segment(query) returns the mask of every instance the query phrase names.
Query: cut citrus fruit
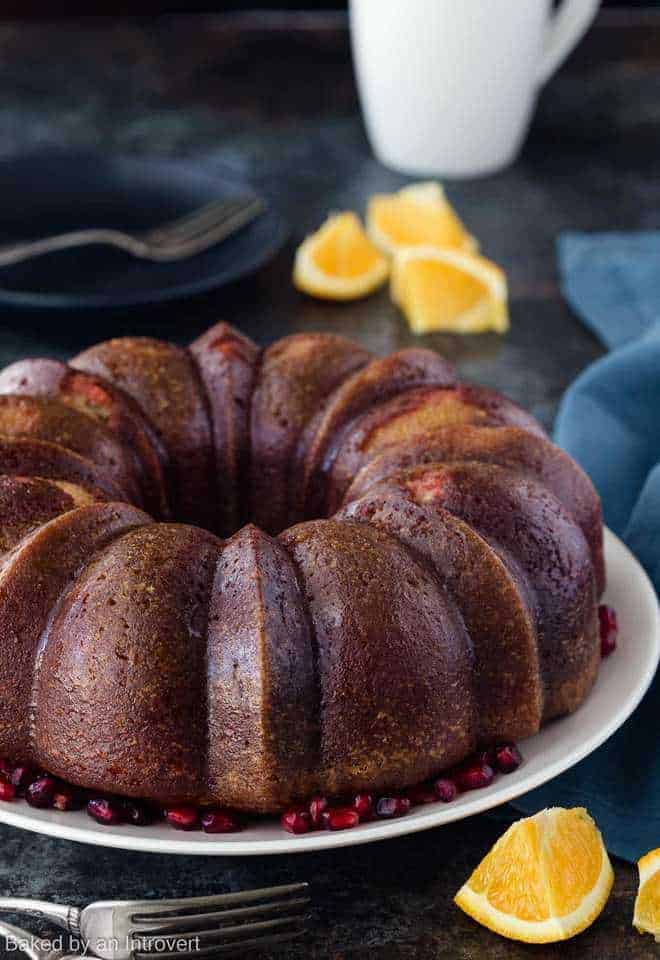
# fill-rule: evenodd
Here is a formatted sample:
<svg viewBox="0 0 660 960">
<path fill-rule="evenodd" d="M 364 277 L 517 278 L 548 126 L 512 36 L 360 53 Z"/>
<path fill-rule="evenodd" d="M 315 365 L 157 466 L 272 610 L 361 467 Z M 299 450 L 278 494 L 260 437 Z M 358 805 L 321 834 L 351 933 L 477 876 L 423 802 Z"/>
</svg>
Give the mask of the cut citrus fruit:
<svg viewBox="0 0 660 960">
<path fill-rule="evenodd" d="M 478 255 L 460 251 L 427 246 L 406 248 L 397 252 L 392 263 L 391 286 L 392 300 L 401 307 L 413 332 L 420 334 L 436 331 L 463 333 L 477 333 L 489 330 L 505 332 L 509 326 L 507 303 L 507 286 L 505 274 L 496 264 Z"/>
<path fill-rule="evenodd" d="M 307 237 L 296 252 L 293 277 L 296 288 L 317 297 L 335 300 L 349 300 L 368 295 L 384 283 L 389 273 L 389 265 L 387 260 L 368 238 L 356 214 L 348 211 L 330 216 L 318 231 Z"/>
<path fill-rule="evenodd" d="M 609 896 L 613 882 L 613 871 L 599 831 L 584 808 L 551 808 L 512 824 L 494 846 L 456 896 L 455 902 L 463 911 L 483 925 L 507 938 L 533 943 L 548 943 L 568 939 L 589 927 L 601 912 Z"/>
<path fill-rule="evenodd" d="M 387 254 L 392 255 L 399 249 L 410 246 L 433 246 L 454 248 L 474 252 L 477 248 L 476 240 L 469 233 L 449 203 L 440 184 L 433 182 L 411 184 L 394 194 L 376 194 L 369 199 L 367 214 L 367 232 L 375 244 Z"/>
<path fill-rule="evenodd" d="M 639 888 L 634 907 L 633 924 L 640 933 L 649 933 L 654 935 L 656 942 L 660 943 L 660 847 L 648 853 L 638 861 L 639 879 Z"/>
</svg>

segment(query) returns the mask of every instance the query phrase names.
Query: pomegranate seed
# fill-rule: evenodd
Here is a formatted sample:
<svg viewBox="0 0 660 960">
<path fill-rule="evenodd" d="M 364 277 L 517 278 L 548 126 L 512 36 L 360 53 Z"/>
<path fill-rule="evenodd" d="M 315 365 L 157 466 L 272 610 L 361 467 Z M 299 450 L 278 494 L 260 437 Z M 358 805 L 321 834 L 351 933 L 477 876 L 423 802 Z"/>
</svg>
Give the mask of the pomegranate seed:
<svg viewBox="0 0 660 960">
<path fill-rule="evenodd" d="M 495 767 L 500 773 L 507 774 L 516 770 L 522 764 L 522 756 L 516 745 L 512 743 L 506 743 L 495 747 Z"/>
<path fill-rule="evenodd" d="M 198 809 L 190 805 L 182 805 L 178 806 L 165 808 L 165 818 L 170 825 L 175 829 L 186 831 L 195 830 L 199 828 L 199 814 Z"/>
<path fill-rule="evenodd" d="M 287 811 L 281 816 L 280 821 L 283 828 L 289 832 L 295 834 L 304 834 L 309 832 L 313 827 L 310 812 L 304 808 L 294 808 Z"/>
<path fill-rule="evenodd" d="M 494 776 L 494 770 L 489 764 L 482 762 L 470 762 L 460 767 L 453 771 L 451 777 L 459 790 L 465 791 L 469 790 L 482 788 L 488 786 L 493 782 Z"/>
<path fill-rule="evenodd" d="M 231 811 L 222 809 L 214 809 L 205 811 L 202 817 L 202 827 L 205 832 L 210 833 L 224 833 L 237 832 L 243 830 L 243 824 L 237 815 Z"/>
<path fill-rule="evenodd" d="M 63 811 L 79 810 L 85 806 L 86 802 L 83 792 L 67 784 L 61 783 L 57 783 L 53 797 L 52 806 L 56 809 Z"/>
<path fill-rule="evenodd" d="M 323 813 L 323 821 L 326 828 L 332 831 L 336 831 L 353 828 L 358 825 L 360 821 L 360 817 L 357 811 L 352 807 L 340 807 L 330 808 Z"/>
<path fill-rule="evenodd" d="M 155 811 L 147 804 L 136 800 L 124 798 L 122 801 L 123 809 L 123 819 L 127 822 L 136 826 L 147 826 L 152 824 L 156 818 Z"/>
<path fill-rule="evenodd" d="M 25 794 L 26 802 L 30 805 L 37 808 L 48 808 L 52 807 L 55 792 L 57 787 L 57 783 L 55 779 L 48 775 L 43 775 L 32 781 L 26 789 Z"/>
<path fill-rule="evenodd" d="M 88 801 L 87 806 L 87 811 L 88 815 L 103 825 L 112 825 L 121 823 L 124 818 L 124 810 L 120 801 L 112 798 L 93 798 Z"/>
<path fill-rule="evenodd" d="M 10 775 L 10 780 L 16 789 L 17 796 L 23 796 L 27 788 L 33 780 L 37 779 L 40 775 L 38 771 L 31 767 L 23 765 L 19 765 L 12 769 Z"/>
<path fill-rule="evenodd" d="M 328 806 L 328 802 L 326 798 L 320 795 L 316 795 L 309 801 L 309 812 L 313 829 L 319 829 L 323 826 L 322 817 L 324 812 Z"/>
<path fill-rule="evenodd" d="M 437 802 L 438 798 L 435 793 L 432 787 L 425 783 L 413 786 L 406 791 L 406 795 L 413 806 L 423 805 Z"/>
<path fill-rule="evenodd" d="M 12 771 L 12 767 L 6 759 L 0 759 L 0 778 L 10 781 Z"/>
<path fill-rule="evenodd" d="M 16 797 L 16 789 L 13 784 L 4 780 L 0 780 L 0 801 L 10 802 Z"/>
<path fill-rule="evenodd" d="M 443 803 L 448 803 L 454 800 L 458 794 L 458 788 L 455 782 L 449 778 L 441 777 L 434 781 L 433 788 L 436 798 Z"/>
<path fill-rule="evenodd" d="M 373 798 L 371 794 L 365 793 L 358 793 L 353 798 L 352 807 L 357 813 L 361 822 L 367 822 L 372 819 L 374 815 L 373 802 Z"/>
<path fill-rule="evenodd" d="M 613 608 L 607 605 L 600 605 L 598 609 L 600 631 L 601 647 L 601 657 L 608 657 L 615 649 L 617 644 L 618 630 L 618 620 L 616 612 Z"/>
<path fill-rule="evenodd" d="M 410 809 L 411 803 L 408 797 L 400 796 L 387 796 L 378 798 L 376 806 L 376 815 L 380 818 L 395 818 L 405 815 Z"/>
</svg>

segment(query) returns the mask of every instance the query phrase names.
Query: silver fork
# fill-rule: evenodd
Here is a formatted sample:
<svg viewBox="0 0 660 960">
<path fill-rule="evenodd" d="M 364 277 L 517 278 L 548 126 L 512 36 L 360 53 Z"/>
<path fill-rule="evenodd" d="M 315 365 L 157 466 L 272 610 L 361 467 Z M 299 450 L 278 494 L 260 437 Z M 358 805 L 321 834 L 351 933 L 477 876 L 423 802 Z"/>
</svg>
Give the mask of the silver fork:
<svg viewBox="0 0 660 960">
<path fill-rule="evenodd" d="M 107 960 L 193 960 L 215 954 L 271 945 L 301 936 L 304 932 L 305 910 L 309 904 L 308 883 L 297 883 L 236 893 L 202 897 L 156 900 L 97 901 L 82 909 L 25 898 L 0 898 L 0 909 L 27 914 L 52 921 L 83 940 L 93 954 Z"/>
<path fill-rule="evenodd" d="M 144 232 L 132 233 L 116 229 L 98 228 L 81 229 L 44 238 L 0 247 L 0 267 L 12 264 L 48 253 L 91 244 L 105 244 L 119 248 L 139 258 L 163 262 L 187 258 L 226 239 L 251 222 L 266 209 L 265 201 L 253 194 L 226 200 L 214 201 L 188 214 Z"/>
</svg>

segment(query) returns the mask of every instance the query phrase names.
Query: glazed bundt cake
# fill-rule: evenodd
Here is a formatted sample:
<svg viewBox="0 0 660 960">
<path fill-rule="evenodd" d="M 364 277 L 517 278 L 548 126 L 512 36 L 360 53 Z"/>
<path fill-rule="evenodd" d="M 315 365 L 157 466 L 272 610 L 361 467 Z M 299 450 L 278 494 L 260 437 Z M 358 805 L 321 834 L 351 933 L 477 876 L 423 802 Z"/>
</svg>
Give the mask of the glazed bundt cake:
<svg viewBox="0 0 660 960">
<path fill-rule="evenodd" d="M 226 324 L 218 324 L 186 349 L 149 338 L 114 339 L 87 349 L 68 364 L 46 359 L 21 360 L 0 373 L 0 683 L 0 756 L 39 766 L 79 786 L 168 802 L 217 803 L 252 811 L 277 811 L 317 791 L 327 795 L 405 787 L 457 763 L 481 745 L 534 734 L 545 721 L 577 708 L 594 682 L 599 662 L 597 599 L 604 586 L 601 513 L 597 494 L 581 469 L 552 443 L 532 416 L 492 390 L 458 381 L 450 364 L 428 349 L 405 349 L 379 360 L 350 340 L 320 333 L 291 335 L 263 350 Z"/>
</svg>

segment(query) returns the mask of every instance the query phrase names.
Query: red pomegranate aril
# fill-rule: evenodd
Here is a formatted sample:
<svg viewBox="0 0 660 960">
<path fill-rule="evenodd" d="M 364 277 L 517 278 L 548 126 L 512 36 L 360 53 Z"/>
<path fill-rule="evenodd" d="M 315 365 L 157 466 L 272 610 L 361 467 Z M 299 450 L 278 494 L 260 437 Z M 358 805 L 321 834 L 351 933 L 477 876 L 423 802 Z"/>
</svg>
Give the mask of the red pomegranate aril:
<svg viewBox="0 0 660 960">
<path fill-rule="evenodd" d="M 25 791 L 32 781 L 36 779 L 40 776 L 39 771 L 31 767 L 23 765 L 19 765 L 12 769 L 10 775 L 10 782 L 15 786 L 18 797 L 24 795 Z"/>
<path fill-rule="evenodd" d="M 464 791 L 482 788 L 488 786 L 493 782 L 494 776 L 494 770 L 489 764 L 482 762 L 467 763 L 451 772 L 451 778 L 454 782 L 459 790 Z"/>
<path fill-rule="evenodd" d="M 202 827 L 205 832 L 210 833 L 224 833 L 237 832 L 243 830 L 243 825 L 239 817 L 231 811 L 219 809 L 205 811 L 202 816 Z"/>
<path fill-rule="evenodd" d="M 493 747 L 479 749 L 475 754 L 470 756 L 469 761 L 470 763 L 474 762 L 482 764 L 486 764 L 492 767 L 495 763 L 496 748 Z"/>
<path fill-rule="evenodd" d="M 0 778 L 9 781 L 11 777 L 11 775 L 13 768 L 9 762 L 4 759 L 0 759 Z"/>
<path fill-rule="evenodd" d="M 55 790 L 52 803 L 53 808 L 63 811 L 81 810 L 86 804 L 85 796 L 82 791 L 68 784 L 58 783 Z"/>
<path fill-rule="evenodd" d="M 56 779 L 48 775 L 43 775 L 32 781 L 25 791 L 25 798 L 27 803 L 32 806 L 37 808 L 46 809 L 52 807 L 57 785 Z"/>
<path fill-rule="evenodd" d="M 600 631 L 601 649 L 601 657 L 607 657 L 616 649 L 618 633 L 618 620 L 616 612 L 611 606 L 605 605 L 600 605 L 598 609 Z"/>
<path fill-rule="evenodd" d="M 116 825 L 124 821 L 124 809 L 122 803 L 118 800 L 111 798 L 91 798 L 87 804 L 87 814 L 99 823 L 105 825 Z"/>
<path fill-rule="evenodd" d="M 177 830 L 189 831 L 199 829 L 200 825 L 199 816 L 199 812 L 196 807 L 186 804 L 182 805 L 165 808 L 165 818 L 170 826 Z"/>
<path fill-rule="evenodd" d="M 353 798 L 351 806 L 355 810 L 359 817 L 361 822 L 366 822 L 372 819 L 374 815 L 374 805 L 372 795 L 368 793 L 358 793 Z"/>
<path fill-rule="evenodd" d="M 156 819 L 155 813 L 150 806 L 140 801 L 125 798 L 122 802 L 124 810 L 124 818 L 125 822 L 138 826 L 147 826 L 152 824 Z"/>
<path fill-rule="evenodd" d="M 458 787 L 454 781 L 446 777 L 440 777 L 435 780 L 433 784 L 434 793 L 437 799 L 444 803 L 448 803 L 454 800 L 458 794 Z"/>
<path fill-rule="evenodd" d="M 425 783 L 421 783 L 406 790 L 406 795 L 413 806 L 424 805 L 437 802 L 438 798 L 435 793 L 433 788 Z"/>
<path fill-rule="evenodd" d="M 357 811 L 353 808 L 344 806 L 326 809 L 323 814 L 323 819 L 324 825 L 328 830 L 335 831 L 350 829 L 358 825 L 360 821 L 360 817 Z"/>
<path fill-rule="evenodd" d="M 376 815 L 380 818 L 386 819 L 399 817 L 405 815 L 410 809 L 411 803 L 408 797 L 400 796 L 386 796 L 379 798 L 376 804 Z"/>
<path fill-rule="evenodd" d="M 300 835 L 310 832 L 313 828 L 311 816 L 308 810 L 302 807 L 291 809 L 282 814 L 280 820 L 282 827 L 289 832 L 293 834 Z"/>
<path fill-rule="evenodd" d="M 323 825 L 323 821 L 322 819 L 324 811 L 328 808 L 328 801 L 324 796 L 316 795 L 309 801 L 309 810 L 312 826 L 315 829 L 320 829 Z"/>
<path fill-rule="evenodd" d="M 16 796 L 16 789 L 12 783 L 4 780 L 0 780 L 0 801 L 8 802 L 14 800 Z"/>
<path fill-rule="evenodd" d="M 495 748 L 494 764 L 498 772 L 505 774 L 509 774 L 518 769 L 522 762 L 522 756 L 516 745 L 512 743 L 504 743 Z"/>
</svg>

